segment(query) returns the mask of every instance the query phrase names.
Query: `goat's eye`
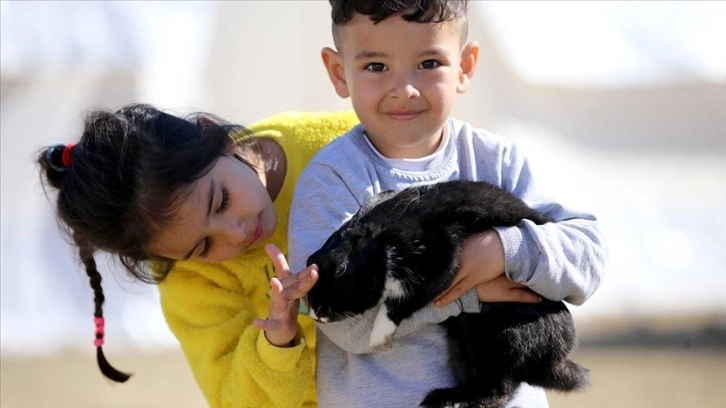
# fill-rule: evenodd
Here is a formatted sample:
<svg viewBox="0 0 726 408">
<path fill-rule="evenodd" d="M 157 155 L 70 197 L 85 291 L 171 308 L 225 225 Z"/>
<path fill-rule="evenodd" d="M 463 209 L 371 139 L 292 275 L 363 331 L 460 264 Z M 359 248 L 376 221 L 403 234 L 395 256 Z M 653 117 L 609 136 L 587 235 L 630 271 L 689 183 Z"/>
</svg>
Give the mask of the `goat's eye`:
<svg viewBox="0 0 726 408">
<path fill-rule="evenodd" d="M 370 234 L 357 234 L 354 240 L 356 248 L 361 248 L 365 246 L 368 243 Z"/>
<path fill-rule="evenodd" d="M 347 262 L 341 264 L 336 268 L 335 272 L 335 276 L 336 278 L 341 276 L 341 275 L 345 273 L 347 266 Z"/>
</svg>

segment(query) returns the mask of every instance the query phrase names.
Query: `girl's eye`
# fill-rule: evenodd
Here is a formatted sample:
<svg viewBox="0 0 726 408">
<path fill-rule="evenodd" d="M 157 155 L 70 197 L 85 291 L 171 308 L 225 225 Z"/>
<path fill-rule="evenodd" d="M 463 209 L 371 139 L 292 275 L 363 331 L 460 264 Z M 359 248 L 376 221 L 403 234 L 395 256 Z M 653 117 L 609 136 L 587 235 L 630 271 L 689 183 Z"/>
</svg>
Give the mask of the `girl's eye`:
<svg viewBox="0 0 726 408">
<path fill-rule="evenodd" d="M 228 209 L 229 203 L 229 193 L 227 189 L 223 187 L 221 190 L 222 194 L 222 198 L 219 207 L 216 212 L 219 213 L 224 213 Z M 203 247 L 198 256 L 204 259 L 208 254 L 210 250 L 211 246 L 211 240 L 209 237 L 205 237 L 203 243 Z"/>
<path fill-rule="evenodd" d="M 204 239 L 204 245 L 200 253 L 199 252 L 199 257 L 204 258 L 208 255 L 210 247 L 210 240 L 208 237 Z"/>
<path fill-rule="evenodd" d="M 218 211 L 217 209 L 217 213 L 223 213 L 228 207 L 229 194 L 227 189 L 226 188 L 222 188 L 222 199 Z"/>
<path fill-rule="evenodd" d="M 420 63 L 419 67 L 423 69 L 434 69 L 440 66 L 442 64 L 435 60 L 427 60 Z"/>
<path fill-rule="evenodd" d="M 374 63 L 376 62 L 366 65 L 365 70 L 373 72 L 382 72 L 386 70 L 386 68 L 384 64 L 380 63 Z"/>
</svg>

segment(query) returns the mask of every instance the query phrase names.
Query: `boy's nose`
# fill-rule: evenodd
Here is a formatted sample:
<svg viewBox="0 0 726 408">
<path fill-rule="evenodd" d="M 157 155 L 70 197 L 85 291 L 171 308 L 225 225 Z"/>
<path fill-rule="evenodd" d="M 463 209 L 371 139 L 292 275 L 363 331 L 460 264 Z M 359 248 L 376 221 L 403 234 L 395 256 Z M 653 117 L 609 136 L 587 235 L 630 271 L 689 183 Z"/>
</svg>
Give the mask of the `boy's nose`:
<svg viewBox="0 0 726 408">
<path fill-rule="evenodd" d="M 420 92 L 419 92 L 412 75 L 398 75 L 394 80 L 393 86 L 390 94 L 394 97 L 402 99 L 408 99 L 420 96 Z"/>
</svg>

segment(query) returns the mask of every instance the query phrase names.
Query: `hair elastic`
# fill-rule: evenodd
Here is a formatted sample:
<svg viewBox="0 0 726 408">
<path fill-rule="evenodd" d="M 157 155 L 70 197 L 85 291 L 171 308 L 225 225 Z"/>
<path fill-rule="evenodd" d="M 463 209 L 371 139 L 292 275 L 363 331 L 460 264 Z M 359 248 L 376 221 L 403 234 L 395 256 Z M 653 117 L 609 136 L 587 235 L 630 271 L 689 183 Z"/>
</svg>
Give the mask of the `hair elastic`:
<svg viewBox="0 0 726 408">
<path fill-rule="evenodd" d="M 54 145 L 48 148 L 45 153 L 45 161 L 52 169 L 58 172 L 67 172 L 72 163 L 72 150 L 76 143 L 71 143 L 66 145 L 60 144 Z"/>
<path fill-rule="evenodd" d="M 65 168 L 70 168 L 72 161 L 72 155 L 71 157 L 72 150 L 76 144 L 74 143 L 70 143 L 66 145 L 65 146 L 62 153 L 62 163 Z"/>
<path fill-rule="evenodd" d="M 105 319 L 102 317 L 94 317 L 95 328 L 96 326 L 94 344 L 97 348 L 103 346 L 105 333 L 104 334 Z"/>
</svg>

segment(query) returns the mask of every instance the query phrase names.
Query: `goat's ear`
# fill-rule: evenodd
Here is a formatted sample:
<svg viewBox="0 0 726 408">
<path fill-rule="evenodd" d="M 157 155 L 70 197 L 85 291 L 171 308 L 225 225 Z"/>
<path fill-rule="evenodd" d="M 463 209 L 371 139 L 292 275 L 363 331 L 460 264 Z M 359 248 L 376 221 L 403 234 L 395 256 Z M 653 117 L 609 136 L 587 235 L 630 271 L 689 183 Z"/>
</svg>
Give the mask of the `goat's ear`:
<svg viewBox="0 0 726 408">
<path fill-rule="evenodd" d="M 394 196 L 395 196 L 395 191 L 390 190 L 379 193 L 373 196 L 363 203 L 356 213 L 346 222 L 353 224 L 357 223 L 362 218 L 375 207 L 379 204 Z"/>
<path fill-rule="evenodd" d="M 385 225 L 387 227 L 392 225 L 399 221 L 401 217 L 403 217 L 410 205 L 420 198 L 420 192 L 416 189 L 410 188 L 402 191 L 396 194 L 392 193 L 387 196 L 386 200 L 390 199 L 390 202 L 386 206 L 386 212 L 382 216 L 380 223 Z"/>
<path fill-rule="evenodd" d="M 366 235 L 372 238 L 378 238 L 378 237 L 383 230 L 385 226 L 379 223 L 368 223 L 366 232 L 365 236 Z"/>
<path fill-rule="evenodd" d="M 414 188 L 410 188 L 404 190 L 400 192 L 396 198 L 395 207 L 395 212 L 399 212 L 402 214 L 410 204 L 420 198 L 420 191 Z"/>
<path fill-rule="evenodd" d="M 387 200 L 392 197 L 396 194 L 393 190 L 388 190 L 377 194 L 368 199 L 361 207 L 359 211 L 361 216 L 368 212 L 374 207 L 382 202 Z"/>
</svg>

